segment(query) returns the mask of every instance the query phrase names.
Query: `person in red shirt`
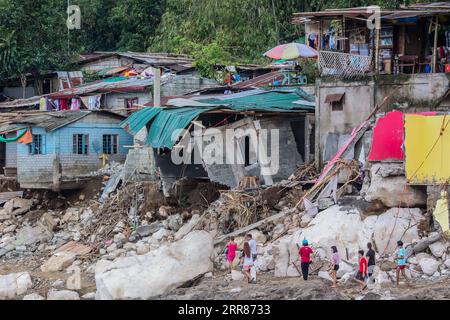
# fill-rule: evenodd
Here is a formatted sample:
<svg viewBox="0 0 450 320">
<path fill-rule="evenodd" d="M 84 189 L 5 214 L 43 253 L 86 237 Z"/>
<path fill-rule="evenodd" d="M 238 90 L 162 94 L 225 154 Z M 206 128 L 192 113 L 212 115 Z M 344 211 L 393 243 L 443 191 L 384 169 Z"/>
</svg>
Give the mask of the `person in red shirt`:
<svg viewBox="0 0 450 320">
<path fill-rule="evenodd" d="M 367 286 L 366 282 L 365 281 L 368 276 L 367 269 L 368 271 L 367 261 L 364 256 L 364 252 L 363 250 L 359 250 L 358 252 L 359 256 L 359 267 L 358 271 L 355 276 L 354 280 L 361 285 L 362 290 L 364 290 Z"/>
<path fill-rule="evenodd" d="M 313 250 L 308 246 L 308 242 L 305 238 L 302 243 L 302 247 L 299 249 L 299 253 L 301 260 L 301 268 L 304 281 L 308 280 L 309 266 L 312 262 L 310 257 L 313 252 Z"/>
</svg>

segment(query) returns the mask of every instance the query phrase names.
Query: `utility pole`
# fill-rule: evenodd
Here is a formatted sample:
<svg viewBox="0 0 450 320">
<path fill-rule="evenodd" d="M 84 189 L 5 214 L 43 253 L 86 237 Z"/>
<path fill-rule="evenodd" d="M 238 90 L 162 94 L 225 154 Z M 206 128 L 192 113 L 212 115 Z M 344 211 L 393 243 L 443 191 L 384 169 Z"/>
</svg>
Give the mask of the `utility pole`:
<svg viewBox="0 0 450 320">
<path fill-rule="evenodd" d="M 67 25 L 67 44 L 68 56 L 70 56 L 70 29 Z M 68 22 L 70 18 L 69 13 L 70 4 L 70 0 L 67 0 L 67 11 L 66 9 L 67 16 L 67 20 Z"/>
<path fill-rule="evenodd" d="M 160 101 L 161 91 L 161 70 L 157 68 L 152 68 L 153 70 L 154 75 L 153 86 L 153 106 L 156 107 L 160 107 L 161 105 Z"/>
</svg>

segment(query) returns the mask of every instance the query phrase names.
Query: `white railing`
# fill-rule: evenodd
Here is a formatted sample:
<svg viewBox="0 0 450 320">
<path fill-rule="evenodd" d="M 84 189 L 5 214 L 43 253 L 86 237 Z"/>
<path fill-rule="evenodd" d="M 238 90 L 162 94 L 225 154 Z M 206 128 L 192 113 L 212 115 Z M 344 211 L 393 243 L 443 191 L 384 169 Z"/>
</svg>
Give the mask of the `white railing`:
<svg viewBox="0 0 450 320">
<path fill-rule="evenodd" d="M 363 76 L 368 73 L 372 71 L 372 57 L 368 56 L 356 55 L 338 52 L 324 51 L 319 51 L 319 68 L 321 76 L 333 76 L 347 78 L 353 78 Z"/>
</svg>

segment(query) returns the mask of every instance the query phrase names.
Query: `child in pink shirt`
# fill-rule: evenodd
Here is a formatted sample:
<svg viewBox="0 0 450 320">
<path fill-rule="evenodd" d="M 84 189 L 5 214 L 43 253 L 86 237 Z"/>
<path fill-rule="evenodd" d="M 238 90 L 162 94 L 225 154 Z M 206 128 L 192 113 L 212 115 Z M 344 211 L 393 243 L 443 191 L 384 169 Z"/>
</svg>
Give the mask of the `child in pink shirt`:
<svg viewBox="0 0 450 320">
<path fill-rule="evenodd" d="M 234 241 L 234 237 L 230 237 L 230 241 L 227 245 L 227 259 L 229 272 L 231 273 L 233 265 L 233 262 L 235 258 L 236 254 L 237 245 Z"/>
</svg>

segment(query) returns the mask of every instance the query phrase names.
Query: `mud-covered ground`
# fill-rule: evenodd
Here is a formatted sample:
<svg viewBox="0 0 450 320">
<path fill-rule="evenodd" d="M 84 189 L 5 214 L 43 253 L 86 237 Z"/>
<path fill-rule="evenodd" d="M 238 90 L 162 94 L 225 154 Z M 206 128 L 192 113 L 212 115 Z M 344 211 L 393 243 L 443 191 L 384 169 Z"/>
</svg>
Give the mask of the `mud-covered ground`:
<svg viewBox="0 0 450 320">
<path fill-rule="evenodd" d="M 339 284 L 337 288 L 330 288 L 331 283 L 316 276 L 312 276 L 307 282 L 300 278 L 276 278 L 266 274 L 261 276 L 256 284 L 249 284 L 244 281 L 227 281 L 225 275 L 219 275 L 212 278 L 203 278 L 198 285 L 188 288 L 182 288 L 174 290 L 169 294 L 159 298 L 162 299 L 193 299 L 197 300 L 210 299 L 225 299 L 248 300 L 259 299 L 276 300 L 283 299 L 306 300 L 354 300 L 367 299 L 372 300 L 385 299 L 389 300 L 406 299 L 410 300 L 441 299 L 450 299 L 450 279 L 446 278 L 434 281 L 426 280 L 415 280 L 408 286 L 402 282 L 398 288 L 394 285 L 385 286 L 380 289 L 366 289 L 363 293 L 357 284 L 350 281 L 344 284 Z"/>
</svg>

